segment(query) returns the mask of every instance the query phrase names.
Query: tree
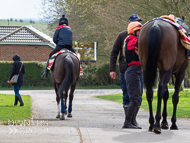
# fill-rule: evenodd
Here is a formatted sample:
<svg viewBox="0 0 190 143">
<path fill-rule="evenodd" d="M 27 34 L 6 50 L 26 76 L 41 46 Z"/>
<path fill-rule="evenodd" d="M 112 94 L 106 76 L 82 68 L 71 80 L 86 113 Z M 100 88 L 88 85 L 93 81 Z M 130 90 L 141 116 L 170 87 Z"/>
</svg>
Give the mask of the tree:
<svg viewBox="0 0 190 143">
<path fill-rule="evenodd" d="M 90 0 L 64 0 L 66 1 L 58 0 L 44 0 L 44 11 L 45 19 L 49 19 L 49 29 L 54 31 L 58 24 L 58 20 L 64 12 L 69 20 L 69 25 L 72 29 L 73 33 L 73 40 L 81 42 L 87 42 L 98 41 L 98 55 L 100 56 L 97 58 L 102 60 L 100 61 L 109 61 L 110 52 L 113 44 L 118 34 L 122 31 L 127 29 L 128 22 L 128 18 L 131 14 L 135 13 L 139 15 L 143 21 L 141 22 L 144 23 L 156 17 L 160 17 L 162 15 L 166 15 L 173 14 L 178 17 L 185 16 L 187 25 L 189 24 L 190 16 L 185 14 L 190 13 L 190 0 L 139 0 L 133 1 L 135 0 L 122 0 L 118 1 L 112 0 L 96 0 L 98 1 Z"/>
<path fill-rule="evenodd" d="M 13 18 L 10 18 L 11 23 L 13 20 Z"/>
</svg>

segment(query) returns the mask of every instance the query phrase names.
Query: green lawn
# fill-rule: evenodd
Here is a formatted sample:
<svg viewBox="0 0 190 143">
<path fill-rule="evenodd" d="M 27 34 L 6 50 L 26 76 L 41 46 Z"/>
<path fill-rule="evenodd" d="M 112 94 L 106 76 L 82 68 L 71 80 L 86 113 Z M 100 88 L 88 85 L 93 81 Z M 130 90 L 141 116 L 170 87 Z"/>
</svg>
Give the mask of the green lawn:
<svg viewBox="0 0 190 143">
<path fill-rule="evenodd" d="M 31 101 L 31 97 L 28 95 L 22 95 L 23 103 L 24 101 L 24 106 L 20 107 L 18 106 L 20 105 L 19 101 L 17 106 L 14 106 L 14 101 L 15 95 L 0 94 L 0 124 L 4 123 L 6 124 L 11 122 L 14 123 L 21 123 L 25 120 L 31 118 L 32 113 L 31 108 L 32 108 Z"/>
<path fill-rule="evenodd" d="M 190 90 L 184 90 L 179 93 L 179 102 L 177 108 L 177 118 L 190 118 Z M 122 94 L 115 94 L 114 95 L 110 95 L 98 96 L 95 97 L 99 98 L 109 100 L 120 103 L 122 103 Z M 175 91 L 171 91 L 169 92 L 170 96 L 168 100 L 167 108 L 168 116 L 170 116 L 171 118 L 173 111 L 172 96 L 174 92 Z M 141 109 L 143 109 L 148 110 L 148 103 L 146 99 L 146 95 L 144 92 L 143 97 L 142 103 L 141 105 Z M 157 105 L 157 92 L 154 92 L 153 101 L 153 109 L 154 113 L 156 113 Z M 162 105 L 163 107 L 163 102 Z"/>
</svg>

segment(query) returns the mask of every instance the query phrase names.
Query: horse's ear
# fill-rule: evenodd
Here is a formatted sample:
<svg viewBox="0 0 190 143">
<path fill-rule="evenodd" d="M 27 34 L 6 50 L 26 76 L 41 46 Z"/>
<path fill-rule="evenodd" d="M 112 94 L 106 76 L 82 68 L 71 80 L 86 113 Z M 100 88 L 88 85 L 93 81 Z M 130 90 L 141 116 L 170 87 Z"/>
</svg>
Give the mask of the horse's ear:
<svg viewBox="0 0 190 143">
<path fill-rule="evenodd" d="M 183 22 L 185 20 L 184 17 L 185 16 L 182 16 Z"/>
</svg>

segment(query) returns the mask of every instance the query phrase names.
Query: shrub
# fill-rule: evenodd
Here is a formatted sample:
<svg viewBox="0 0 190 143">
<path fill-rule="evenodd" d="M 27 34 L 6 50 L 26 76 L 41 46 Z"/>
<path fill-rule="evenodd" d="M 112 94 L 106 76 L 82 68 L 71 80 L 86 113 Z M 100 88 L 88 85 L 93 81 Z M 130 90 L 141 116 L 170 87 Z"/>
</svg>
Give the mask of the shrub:
<svg viewBox="0 0 190 143">
<path fill-rule="evenodd" d="M 48 78 L 42 78 L 41 76 L 45 67 L 45 64 L 40 62 L 23 62 L 25 66 L 24 82 L 24 86 L 52 86 L 52 81 L 51 76 L 48 76 Z M 1 69 L 0 67 L 0 86 L 5 87 L 9 87 L 13 85 L 7 83 L 7 81 L 11 73 L 12 67 L 13 62 L 1 62 L 0 65 Z"/>
<path fill-rule="evenodd" d="M 96 63 L 90 63 L 87 65 L 82 65 L 83 70 L 84 74 L 81 81 L 78 81 L 78 85 L 82 86 L 93 85 L 112 85 L 110 84 L 120 85 L 119 78 L 119 74 L 118 65 L 116 68 L 116 78 L 115 80 L 111 79 L 110 75 L 109 74 L 109 63 L 98 64 Z"/>
<path fill-rule="evenodd" d="M 88 63 L 87 65 L 83 64 L 82 63 L 83 70 L 84 76 L 83 74 L 82 80 L 77 82 L 77 85 L 83 86 L 94 85 L 109 85 L 113 84 L 116 85 L 120 85 L 119 78 L 119 74 L 118 65 L 116 68 L 116 78 L 115 80 L 111 79 L 110 75 L 109 74 L 109 63 L 103 63 L 99 64 L 95 63 Z M 23 62 L 25 66 L 24 82 L 24 86 L 28 86 L 32 87 L 37 86 L 37 87 L 44 86 L 52 86 L 52 81 L 51 76 L 48 76 L 48 78 L 42 78 L 41 76 L 43 72 L 45 67 L 45 63 L 37 62 Z M 0 86 L 3 87 L 11 87 L 12 85 L 7 83 L 7 81 L 10 75 L 12 67 L 13 62 L 0 62 Z"/>
</svg>

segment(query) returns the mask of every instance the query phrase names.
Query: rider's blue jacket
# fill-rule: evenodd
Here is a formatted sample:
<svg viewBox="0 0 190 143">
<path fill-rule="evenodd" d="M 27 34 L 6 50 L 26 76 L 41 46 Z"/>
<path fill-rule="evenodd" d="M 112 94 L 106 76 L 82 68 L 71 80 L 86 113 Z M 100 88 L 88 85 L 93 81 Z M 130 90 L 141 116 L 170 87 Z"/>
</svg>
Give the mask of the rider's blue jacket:
<svg viewBox="0 0 190 143">
<path fill-rule="evenodd" d="M 61 46 L 65 45 L 68 45 L 72 47 L 72 39 L 73 41 L 72 36 L 72 31 L 70 27 L 65 25 L 61 25 L 59 26 L 58 26 L 54 34 L 53 39 L 54 43 L 58 45 L 63 45 Z"/>
</svg>

